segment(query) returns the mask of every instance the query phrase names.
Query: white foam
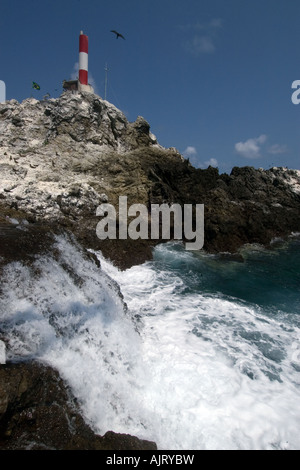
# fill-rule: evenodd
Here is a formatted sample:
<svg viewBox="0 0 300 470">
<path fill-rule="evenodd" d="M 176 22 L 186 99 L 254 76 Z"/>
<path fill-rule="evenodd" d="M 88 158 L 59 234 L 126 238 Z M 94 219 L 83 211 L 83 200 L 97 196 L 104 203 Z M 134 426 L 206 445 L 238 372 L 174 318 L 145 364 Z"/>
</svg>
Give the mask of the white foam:
<svg viewBox="0 0 300 470">
<path fill-rule="evenodd" d="M 161 448 L 190 449 L 247 449 L 300 448 L 299 433 L 294 433 L 299 427 L 300 410 L 298 400 L 300 378 L 292 359 L 299 361 L 300 354 L 296 346 L 299 342 L 299 329 L 286 330 L 283 323 L 265 317 L 262 313 L 237 302 L 209 296 L 195 295 L 181 296 L 182 286 L 180 280 L 168 273 L 156 272 L 150 262 L 141 267 L 134 267 L 124 272 L 109 270 L 119 282 L 131 311 L 142 312 L 143 359 L 149 372 L 148 380 L 144 392 L 144 402 L 148 404 L 152 430 L 151 437 L 155 439 Z"/>
</svg>

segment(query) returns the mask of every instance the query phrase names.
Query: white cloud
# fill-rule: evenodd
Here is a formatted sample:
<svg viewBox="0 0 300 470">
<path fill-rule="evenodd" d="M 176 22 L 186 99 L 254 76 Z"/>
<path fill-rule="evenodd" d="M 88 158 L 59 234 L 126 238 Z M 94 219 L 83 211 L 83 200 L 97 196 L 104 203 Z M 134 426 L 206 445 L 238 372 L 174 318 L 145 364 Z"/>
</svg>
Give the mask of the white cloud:
<svg viewBox="0 0 300 470">
<path fill-rule="evenodd" d="M 190 163 L 195 167 L 199 167 L 198 157 L 197 155 L 197 151 L 196 147 L 192 146 L 187 146 L 185 150 L 182 153 L 185 158 L 189 159 Z"/>
<path fill-rule="evenodd" d="M 95 93 L 98 94 L 99 94 L 97 89 L 97 85 L 95 80 L 93 76 L 89 72 L 88 81 L 89 83 L 92 87 L 93 88 Z"/>
<path fill-rule="evenodd" d="M 235 144 L 235 149 L 238 154 L 244 158 L 255 159 L 262 157 L 262 152 L 264 149 L 264 152 L 273 155 L 277 155 L 286 153 L 288 151 L 288 147 L 286 145 L 274 144 L 268 147 L 263 148 L 263 146 L 267 140 L 267 136 L 263 134 L 256 138 L 251 138 L 244 142 L 239 142 Z"/>
<path fill-rule="evenodd" d="M 197 155 L 197 151 L 195 147 L 191 146 L 188 146 L 183 152 L 183 156 L 188 157 L 186 158 Z"/>
<path fill-rule="evenodd" d="M 77 80 L 78 78 L 79 64 L 80 63 L 76 62 L 73 67 L 73 70 L 71 74 L 71 80 Z"/>
<path fill-rule="evenodd" d="M 184 48 L 190 53 L 196 56 L 203 54 L 210 54 L 215 52 L 216 48 L 215 42 L 216 42 L 218 32 L 223 24 L 223 20 L 219 18 L 216 18 L 207 23 L 202 23 L 198 22 L 194 24 L 188 24 L 180 27 L 182 31 L 188 33 L 189 37 L 184 43 Z M 191 38 L 191 33 L 194 35 Z"/>
<path fill-rule="evenodd" d="M 261 151 L 262 145 L 266 142 L 267 138 L 268 137 L 264 134 L 256 138 L 251 138 L 244 142 L 239 142 L 235 144 L 235 149 L 238 154 L 245 158 L 254 159 L 260 158 L 261 156 Z"/>
<path fill-rule="evenodd" d="M 212 38 L 208 36 L 201 36 L 195 35 L 193 39 L 189 42 L 188 46 L 190 50 L 193 54 L 197 56 L 204 53 L 211 53 L 215 52 L 215 46 Z"/>
<path fill-rule="evenodd" d="M 206 161 L 205 164 L 207 166 L 218 167 L 218 163 L 217 159 L 214 158 L 210 158 L 210 160 Z"/>
<path fill-rule="evenodd" d="M 217 159 L 213 158 L 211 158 L 203 163 L 204 162 L 200 162 L 197 154 L 197 150 L 196 147 L 192 146 L 187 146 L 185 150 L 182 153 L 184 157 L 189 159 L 190 163 L 196 168 L 201 168 L 203 169 L 209 167 L 207 166 L 218 167 L 218 163 Z"/>
<path fill-rule="evenodd" d="M 273 154 L 271 155 L 283 154 L 287 152 L 288 150 L 287 146 L 286 145 L 274 144 L 268 149 L 268 153 Z"/>
</svg>

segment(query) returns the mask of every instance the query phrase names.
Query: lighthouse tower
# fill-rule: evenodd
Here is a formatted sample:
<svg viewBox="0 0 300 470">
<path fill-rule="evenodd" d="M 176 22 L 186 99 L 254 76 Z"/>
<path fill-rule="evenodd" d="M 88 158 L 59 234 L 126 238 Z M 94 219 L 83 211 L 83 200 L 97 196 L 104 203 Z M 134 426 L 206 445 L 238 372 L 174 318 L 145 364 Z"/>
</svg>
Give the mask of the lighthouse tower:
<svg viewBox="0 0 300 470">
<path fill-rule="evenodd" d="M 92 86 L 88 82 L 88 36 L 82 33 L 84 32 L 80 30 L 79 41 L 79 72 L 77 80 L 63 81 L 63 89 L 75 92 L 83 92 L 94 93 Z"/>
</svg>

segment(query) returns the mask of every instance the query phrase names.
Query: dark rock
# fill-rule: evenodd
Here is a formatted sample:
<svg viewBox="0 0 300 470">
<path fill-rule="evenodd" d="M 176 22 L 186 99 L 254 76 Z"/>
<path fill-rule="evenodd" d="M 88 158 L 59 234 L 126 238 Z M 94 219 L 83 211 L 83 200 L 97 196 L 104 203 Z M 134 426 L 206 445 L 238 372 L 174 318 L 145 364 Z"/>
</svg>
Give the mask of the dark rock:
<svg viewBox="0 0 300 470">
<path fill-rule="evenodd" d="M 25 263 L 30 263 L 36 255 L 47 252 L 50 249 L 53 242 L 53 234 L 55 231 L 54 227 L 49 225 L 36 222 L 32 219 L 31 223 L 23 224 L 22 221 L 25 215 L 24 213 L 16 210 L 0 206 L 0 267 L 3 265 L 13 261 L 22 261 Z M 15 220 L 17 223 L 11 223 L 11 220 Z M 17 222 L 19 218 L 20 223 Z"/>
<path fill-rule="evenodd" d="M 127 434 L 123 434 L 115 433 L 111 431 L 108 431 L 101 440 L 101 450 L 157 450 L 157 447 L 155 443 L 151 441 L 142 440 L 136 437 Z"/>
<path fill-rule="evenodd" d="M 95 434 L 82 418 L 78 404 L 55 370 L 47 366 L 33 362 L 31 363 L 8 364 L 0 366 L 0 450 L 155 450 L 157 446 L 153 442 L 141 440 L 136 437 L 124 434 L 116 434 L 111 431 L 107 432 L 103 437 Z"/>
</svg>

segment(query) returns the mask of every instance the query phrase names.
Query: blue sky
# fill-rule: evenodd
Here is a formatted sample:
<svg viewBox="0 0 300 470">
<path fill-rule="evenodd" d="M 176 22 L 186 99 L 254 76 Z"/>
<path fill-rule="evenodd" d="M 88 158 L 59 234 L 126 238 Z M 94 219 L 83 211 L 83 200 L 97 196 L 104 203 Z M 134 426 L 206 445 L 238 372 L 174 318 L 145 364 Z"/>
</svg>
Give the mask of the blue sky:
<svg viewBox="0 0 300 470">
<path fill-rule="evenodd" d="M 249 165 L 257 167 L 285 166 L 300 169 L 300 105 L 292 104 L 292 83 L 300 78 L 300 29 L 299 24 L 300 0 L 93 0 L 0 0 L 0 79 L 6 83 L 6 98 L 21 101 L 30 96 L 40 99 L 48 92 L 53 98 L 62 94 L 62 80 L 74 76 L 78 59 L 78 37 L 81 29 L 89 36 L 89 77 L 97 93 L 104 98 L 105 64 L 108 68 L 107 99 L 123 111 L 131 122 L 141 115 L 148 121 L 160 144 L 166 147 L 175 147 L 196 166 L 204 168 L 211 164 L 219 167 L 220 172 L 230 172 L 232 167 Z M 125 36 L 125 40 L 115 38 L 110 29 L 116 29 Z M 31 88 L 32 81 L 39 83 L 42 90 L 36 91 Z"/>
</svg>

